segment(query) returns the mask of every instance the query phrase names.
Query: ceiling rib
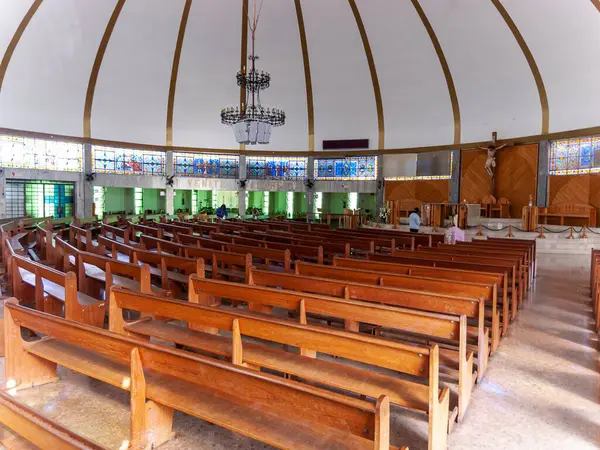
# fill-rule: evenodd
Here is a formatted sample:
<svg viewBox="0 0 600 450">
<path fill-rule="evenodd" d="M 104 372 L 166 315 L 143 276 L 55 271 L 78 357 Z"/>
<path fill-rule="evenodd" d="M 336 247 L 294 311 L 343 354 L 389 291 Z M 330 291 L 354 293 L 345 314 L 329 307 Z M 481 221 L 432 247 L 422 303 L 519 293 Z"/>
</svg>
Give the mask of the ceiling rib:
<svg viewBox="0 0 600 450">
<path fill-rule="evenodd" d="M 192 0 L 186 0 L 183 11 L 181 20 L 173 59 L 171 75 L 170 81 L 168 103 L 167 108 L 166 131 L 166 145 L 171 146 L 173 145 L 173 127 L 174 105 L 176 89 L 181 53 L 185 35 L 186 28 L 192 4 Z"/>
<path fill-rule="evenodd" d="M 96 86 L 103 59 L 109 42 L 119 16 L 124 6 L 126 0 L 118 0 L 107 25 L 96 54 L 89 80 L 87 89 L 84 109 L 83 126 L 83 134 L 85 138 L 91 138 L 91 115 Z"/>
<path fill-rule="evenodd" d="M 453 143 L 456 145 L 461 143 L 461 119 L 459 103 L 456 89 L 450 69 L 446 58 L 440 43 L 434 30 L 428 18 L 418 0 L 411 0 L 412 3 L 424 26 L 429 36 L 436 53 L 446 80 L 453 112 L 454 130 L 454 136 Z"/>
<path fill-rule="evenodd" d="M 304 69 L 307 103 L 308 129 L 308 151 L 312 152 L 315 148 L 314 135 L 314 112 L 313 93 L 309 54 L 304 21 L 301 3 L 301 0 L 295 0 L 295 4 L 302 52 Z"/>
<path fill-rule="evenodd" d="M 531 51 L 528 46 L 518 28 L 507 11 L 499 0 L 491 0 L 511 31 L 515 39 L 520 47 L 533 75 L 538 91 L 542 113 L 542 118 L 541 133 L 544 134 L 549 132 L 549 106 L 547 94 L 543 80 L 539 69 Z"/>
<path fill-rule="evenodd" d="M 373 55 L 369 41 L 364 24 L 357 6 L 355 0 L 348 0 L 356 21 L 363 44 L 371 76 L 375 98 L 378 124 L 378 149 L 382 151 L 385 147 L 385 124 L 383 106 L 381 91 L 376 68 Z"/>
<path fill-rule="evenodd" d="M 0 63 L 0 90 L 1 92 L 4 79 L 12 56 L 24 32 L 36 12 L 42 3 L 42 0 L 35 0 L 23 18 L 16 30 L 8 46 Z"/>
</svg>

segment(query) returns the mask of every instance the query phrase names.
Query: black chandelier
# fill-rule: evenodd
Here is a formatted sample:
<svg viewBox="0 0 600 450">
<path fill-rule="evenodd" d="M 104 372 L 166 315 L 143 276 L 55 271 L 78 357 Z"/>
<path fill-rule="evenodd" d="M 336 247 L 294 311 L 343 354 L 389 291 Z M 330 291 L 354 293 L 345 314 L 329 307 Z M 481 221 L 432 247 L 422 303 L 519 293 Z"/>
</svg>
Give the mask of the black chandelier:
<svg viewBox="0 0 600 450">
<path fill-rule="evenodd" d="M 256 68 L 256 62 L 259 58 L 255 53 L 255 36 L 262 3 L 257 14 L 255 0 L 253 10 L 252 20 L 248 19 L 252 40 L 251 54 L 248 58 L 250 62 L 250 68 L 248 72 L 244 66 L 236 75 L 237 85 L 246 90 L 246 103 L 239 106 L 222 108 L 221 113 L 221 123 L 232 126 L 237 142 L 241 144 L 266 144 L 270 143 L 271 128 L 284 125 L 286 117 L 285 112 L 280 108 L 262 106 L 260 100 L 260 92 L 270 87 L 271 75 L 263 70 L 259 71 Z"/>
</svg>

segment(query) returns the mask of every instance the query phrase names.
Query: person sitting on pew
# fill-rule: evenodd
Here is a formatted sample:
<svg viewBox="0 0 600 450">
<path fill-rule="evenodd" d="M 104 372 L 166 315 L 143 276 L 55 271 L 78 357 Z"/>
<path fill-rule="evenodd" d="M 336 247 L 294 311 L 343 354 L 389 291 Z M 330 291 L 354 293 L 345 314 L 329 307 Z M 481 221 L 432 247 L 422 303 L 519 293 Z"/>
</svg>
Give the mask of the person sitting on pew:
<svg viewBox="0 0 600 450">
<path fill-rule="evenodd" d="M 421 219 L 419 213 L 419 208 L 415 208 L 409 217 L 409 226 L 410 232 L 415 232 L 415 233 L 419 232 L 420 225 L 421 223 Z"/>
<path fill-rule="evenodd" d="M 226 206 L 227 205 L 223 204 L 216 210 L 216 215 L 218 219 L 222 220 L 227 218 L 228 215 Z"/>
</svg>

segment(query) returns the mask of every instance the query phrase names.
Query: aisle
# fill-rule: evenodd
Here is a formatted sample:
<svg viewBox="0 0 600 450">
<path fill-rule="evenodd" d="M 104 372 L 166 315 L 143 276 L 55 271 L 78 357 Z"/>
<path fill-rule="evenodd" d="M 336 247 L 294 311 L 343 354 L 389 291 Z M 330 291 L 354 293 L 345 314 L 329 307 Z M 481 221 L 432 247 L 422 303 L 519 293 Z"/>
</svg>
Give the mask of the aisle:
<svg viewBox="0 0 600 450">
<path fill-rule="evenodd" d="M 484 382 L 474 390 L 473 397 L 463 424 L 457 426 L 449 438 L 449 450 L 478 449 L 567 449 L 580 450 L 600 448 L 600 378 L 596 334 L 592 332 L 591 307 L 589 295 L 589 256 L 553 255 L 538 255 L 538 276 L 532 297 L 505 339 L 501 343 L 497 353 L 491 360 Z"/>
</svg>

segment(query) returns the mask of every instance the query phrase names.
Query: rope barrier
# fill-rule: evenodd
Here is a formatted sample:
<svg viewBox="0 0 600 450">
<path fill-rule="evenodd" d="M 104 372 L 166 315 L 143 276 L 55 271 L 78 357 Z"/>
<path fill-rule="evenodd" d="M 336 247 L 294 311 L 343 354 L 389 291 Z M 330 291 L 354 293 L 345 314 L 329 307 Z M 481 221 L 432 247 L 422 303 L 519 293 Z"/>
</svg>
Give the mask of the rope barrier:
<svg viewBox="0 0 600 450">
<path fill-rule="evenodd" d="M 596 231 L 592 228 L 586 225 L 578 228 L 574 226 L 570 226 L 567 228 L 560 230 L 554 230 L 547 227 L 542 224 L 539 224 L 539 232 L 537 238 L 540 239 L 546 239 L 544 232 L 555 234 L 560 234 L 569 232 L 567 239 L 576 239 L 575 235 L 577 234 L 579 239 L 589 239 L 588 232 L 595 235 L 600 235 L 600 231 Z M 484 237 L 483 229 L 493 232 L 501 232 L 509 229 L 507 236 L 505 237 L 514 237 L 513 231 L 525 232 L 529 232 L 529 230 L 525 230 L 511 224 L 497 228 L 491 228 L 480 223 L 476 226 L 468 226 L 467 229 L 472 230 L 477 229 L 476 237 Z"/>
</svg>

